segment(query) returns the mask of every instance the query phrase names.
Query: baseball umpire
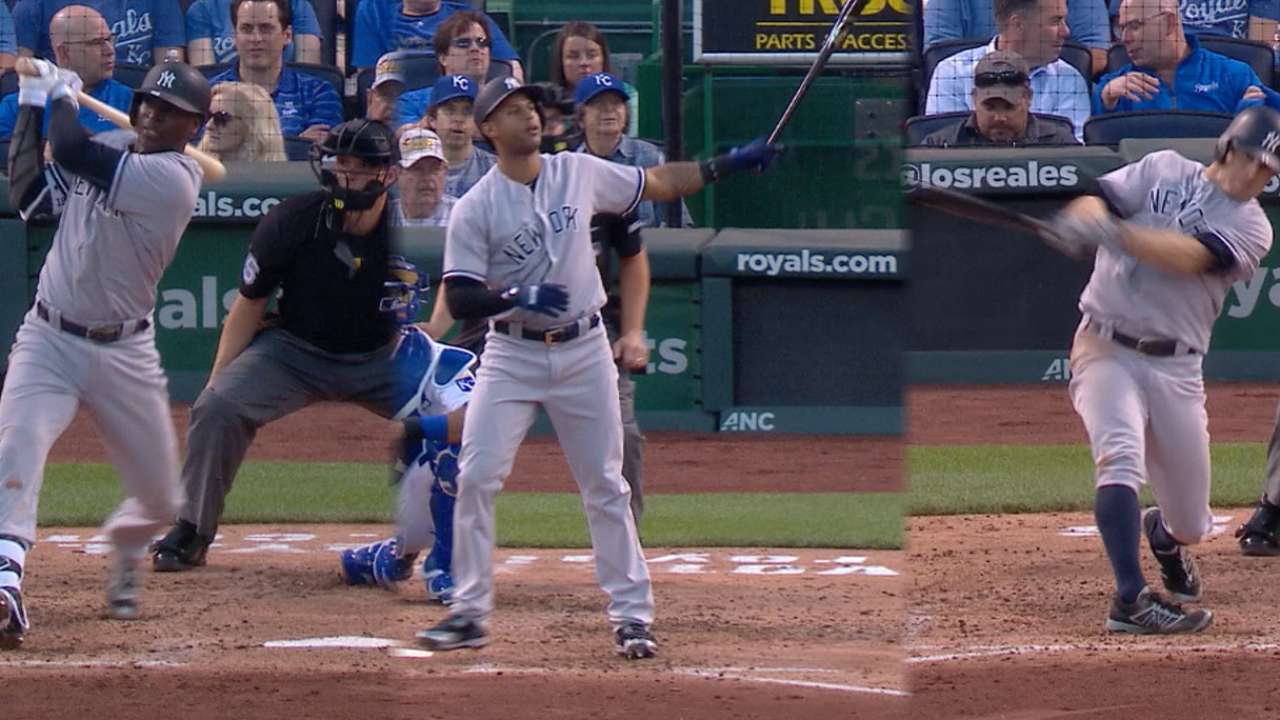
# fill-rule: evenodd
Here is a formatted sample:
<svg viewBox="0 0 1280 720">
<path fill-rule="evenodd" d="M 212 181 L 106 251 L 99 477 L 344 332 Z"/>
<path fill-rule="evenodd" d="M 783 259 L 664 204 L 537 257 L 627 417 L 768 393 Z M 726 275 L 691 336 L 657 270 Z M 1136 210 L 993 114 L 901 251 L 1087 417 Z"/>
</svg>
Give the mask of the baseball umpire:
<svg viewBox="0 0 1280 720">
<path fill-rule="evenodd" d="M 777 152 L 762 139 L 703 163 L 671 163 L 647 169 L 615 164 L 582 153 L 539 154 L 542 124 L 538 89 L 507 78 L 490 81 L 479 93 L 474 110 L 477 125 L 497 150 L 498 164 L 458 202 L 448 225 L 444 265 L 445 299 L 454 318 L 490 318 L 490 329 L 463 431 L 454 535 L 454 603 L 447 619 L 417 637 L 435 651 L 480 647 L 488 643 L 488 618 L 493 608 L 494 502 L 539 407 L 547 410 L 581 494 L 593 545 L 597 579 L 609 598 L 607 612 L 618 652 L 631 659 L 654 656 L 652 587 L 628 501 L 630 495 L 621 475 L 622 433 L 615 361 L 598 313 L 606 298 L 591 250 L 589 219 L 598 212 L 625 214 L 642 200 L 674 201 L 731 172 L 766 168 Z M 624 369 L 644 367 L 648 356 L 640 315 L 624 307 L 619 350 Z"/>
<path fill-rule="evenodd" d="M 396 178 L 397 145 L 391 129 L 379 122 L 360 119 L 339 124 L 312 148 L 311 165 L 323 188 L 287 199 L 272 209 L 255 230 L 243 268 L 240 290 L 225 322 L 208 383 L 192 408 L 183 478 L 187 498 L 173 529 L 154 546 L 153 565 L 157 571 L 180 571 L 204 564 L 229 491 L 258 428 L 321 400 L 353 401 L 383 417 L 392 418 L 396 376 L 392 359 L 396 335 L 395 319 L 380 310 L 389 270 L 390 245 L 387 191 Z M 279 316 L 260 331 L 269 302 L 279 289 L 283 293 L 278 303 Z"/>
<path fill-rule="evenodd" d="M 153 66 L 133 96 L 129 114 L 137 133 L 111 133 L 112 143 L 92 139 L 78 121 L 78 77 L 37 59 L 38 77 L 20 77 L 19 114 L 9 155 L 10 201 L 26 219 L 39 211 L 61 212 L 61 218 L 38 282 L 35 302 L 18 331 L 0 399 L 0 512 L 0 644 L 0 648 L 19 646 L 29 626 L 20 586 L 27 554 L 36 539 L 36 508 L 48 451 L 83 404 L 91 411 L 120 478 L 126 498 L 103 526 L 113 548 L 107 585 L 108 614 L 119 620 L 138 615 L 136 568 L 152 535 L 174 515 L 180 502 L 177 443 L 169 412 L 167 383 L 156 348 L 152 320 L 158 282 L 172 258 L 194 210 L 202 178 L 201 169 L 181 151 L 196 135 L 208 112 L 211 90 L 200 72 L 180 62 Z M 45 166 L 40 134 L 46 99 L 50 99 L 49 141 L 55 165 Z"/>
<path fill-rule="evenodd" d="M 1216 160 L 1207 167 L 1169 150 L 1152 153 L 1098 179 L 1102 197 L 1088 196 L 1073 201 L 1055 222 L 1064 236 L 1084 245 L 1097 244 L 1094 271 L 1078 302 L 1083 316 L 1072 347 L 1070 393 L 1089 436 L 1096 477 L 1095 518 L 1115 576 L 1116 590 L 1105 625 L 1107 631 L 1143 634 L 1198 632 L 1213 622 L 1208 609 L 1184 609 L 1180 603 L 1201 600 L 1201 578 L 1187 546 L 1201 542 L 1212 530 L 1210 452 L 1201 363 L 1215 322 L 1232 282 L 1251 277 L 1272 243 L 1273 229 L 1256 198 L 1280 168 L 1280 114 L 1260 105 L 1240 112 L 1217 142 Z M 1148 587 L 1139 563 L 1140 535 L 1144 533 L 1159 565 L 1167 597 Z M 1138 491 L 1143 483 L 1150 483 L 1157 505 L 1140 514 Z"/>
</svg>

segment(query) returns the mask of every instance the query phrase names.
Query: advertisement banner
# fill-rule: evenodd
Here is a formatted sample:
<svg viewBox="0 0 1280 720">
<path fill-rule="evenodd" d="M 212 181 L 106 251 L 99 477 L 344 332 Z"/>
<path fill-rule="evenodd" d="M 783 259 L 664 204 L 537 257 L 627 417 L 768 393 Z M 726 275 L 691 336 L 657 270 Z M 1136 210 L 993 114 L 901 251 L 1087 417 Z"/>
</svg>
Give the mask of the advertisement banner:
<svg viewBox="0 0 1280 720">
<path fill-rule="evenodd" d="M 712 64 L 809 64 L 813 62 L 845 2 L 860 2 L 862 7 L 854 10 L 848 31 L 837 46 L 830 60 L 832 64 L 908 61 L 911 8 L 906 0 L 694 0 L 694 61 Z"/>
</svg>

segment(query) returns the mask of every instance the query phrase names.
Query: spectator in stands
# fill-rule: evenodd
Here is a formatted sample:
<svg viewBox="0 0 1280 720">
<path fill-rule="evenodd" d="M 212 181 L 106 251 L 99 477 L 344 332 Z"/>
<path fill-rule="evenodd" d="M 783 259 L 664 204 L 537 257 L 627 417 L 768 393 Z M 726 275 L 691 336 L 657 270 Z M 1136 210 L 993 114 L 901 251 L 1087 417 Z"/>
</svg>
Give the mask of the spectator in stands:
<svg viewBox="0 0 1280 720">
<path fill-rule="evenodd" d="M 196 0 L 188 9 L 186 15 L 186 33 L 188 62 L 193 65 L 202 65 L 228 63 L 236 60 L 235 31 L 231 13 L 232 0 Z M 290 0 L 292 40 L 284 49 L 284 61 L 291 62 L 321 63 L 321 29 L 311 0 Z"/>
<path fill-rule="evenodd" d="M 1258 41 L 1269 46 L 1273 44 L 1278 21 L 1280 17 L 1280 3 L 1275 0 L 1234 0 L 1228 3 L 1217 0 L 1179 0 L 1179 13 L 1185 32 L 1196 35 L 1211 34 Z M 1110 0 L 1111 15 L 1118 16 L 1121 0 Z"/>
<path fill-rule="evenodd" d="M 995 19 L 999 33 L 989 44 L 958 53 L 940 62 L 933 72 L 926 101 L 926 114 L 972 110 L 973 69 L 984 55 L 998 49 L 1016 52 L 1031 66 L 1030 83 L 1033 90 L 1031 111 L 1062 116 L 1072 121 L 1077 138 L 1082 137 L 1084 123 L 1090 113 L 1090 97 L 1087 83 L 1077 70 L 1058 57 L 1068 32 L 1065 0 L 994 0 Z"/>
<path fill-rule="evenodd" d="M 1242 102 L 1263 99 L 1263 84 L 1249 65 L 1202 48 L 1195 37 L 1184 32 L 1176 0 L 1125 0 L 1121 6 L 1118 26 L 1121 38 L 1131 59 L 1129 64 L 1100 78 L 1094 93 L 1094 114 L 1123 111 L 1158 109 L 1193 110 L 1234 113 Z"/>
<path fill-rule="evenodd" d="M 399 177 L 400 194 L 398 200 L 393 202 L 392 213 L 393 225 L 403 227 L 447 227 L 450 212 L 458 199 L 445 191 L 446 182 L 447 162 L 443 153 L 441 140 L 433 131 L 419 127 L 411 127 L 402 132 L 399 139 L 400 163 L 401 169 Z"/>
<path fill-rule="evenodd" d="M 361 68 L 373 66 L 383 54 L 396 50 L 428 50 L 436 47 L 434 37 L 443 23 L 452 15 L 459 12 L 473 12 L 469 3 L 449 0 L 364 0 L 357 5 L 354 35 L 353 65 Z M 524 74 L 517 54 L 494 21 L 482 13 L 475 14 L 484 26 L 486 44 L 492 39 L 493 56 L 498 59 L 511 62 L 514 76 L 523 81 Z M 444 57 L 437 48 L 437 57 Z"/>
<path fill-rule="evenodd" d="M 433 38 L 433 44 L 441 75 L 467 76 L 478 86 L 489 76 L 491 67 L 491 45 L 482 14 L 469 10 L 454 13 L 438 27 Z M 406 123 L 420 122 L 431 102 L 432 86 L 405 92 L 401 99 L 399 113 L 400 121 Z"/>
<path fill-rule="evenodd" d="M 366 118 L 380 121 L 394 129 L 406 123 L 397 123 L 398 105 L 405 86 L 404 72 L 397 56 L 398 51 L 382 56 L 376 65 L 374 82 L 366 92 L 365 100 L 366 106 Z"/>
<path fill-rule="evenodd" d="M 112 78 L 116 57 L 110 30 L 101 14 L 86 6 L 70 5 L 58 11 L 51 20 L 49 30 L 55 62 L 59 67 L 77 72 L 84 84 L 82 89 L 91 96 L 125 112 L 129 109 L 132 97 L 132 89 Z M 10 139 L 19 111 L 17 92 L 0 99 L 0 139 Z M 115 128 L 114 124 L 85 107 L 81 107 L 79 113 L 80 123 L 94 133 Z M 48 117 L 47 112 L 44 120 L 47 137 Z"/>
<path fill-rule="evenodd" d="M 117 62 L 149 66 L 161 62 L 168 57 L 183 59 L 185 36 L 182 8 L 178 0 L 120 0 L 109 2 L 93 1 L 105 19 L 113 36 Z M 35 56 L 55 60 L 49 29 L 52 18 L 61 9 L 74 4 L 74 0 L 19 0 L 14 9 L 14 20 L 19 55 Z"/>
<path fill-rule="evenodd" d="M 224 161 L 267 162 L 282 162 L 287 160 L 279 119 L 273 101 L 262 87 L 245 82 L 226 82 L 213 87 L 209 118 L 199 148 Z"/>
<path fill-rule="evenodd" d="M 579 82 L 584 78 L 601 72 L 614 74 L 607 42 L 602 32 L 590 22 L 572 21 L 563 26 L 552 45 L 549 64 L 551 82 L 562 87 L 566 97 L 572 98 Z M 634 136 L 637 132 L 638 104 L 639 94 L 628 84 L 625 88 L 630 97 L 628 109 L 629 123 L 627 133 Z"/>
<path fill-rule="evenodd" d="M 209 83 L 215 86 L 221 82 L 243 81 L 261 86 L 271 95 L 279 116 L 279 122 L 284 135 L 302 137 L 315 141 L 322 140 L 328 129 L 343 121 L 341 99 L 333 86 L 319 77 L 297 71 L 284 65 L 283 48 L 291 39 L 291 12 L 289 0 L 233 0 L 231 8 L 238 59 L 230 69 L 213 77 Z"/>
<path fill-rule="evenodd" d="M 991 37 L 996 31 L 992 0 L 930 0 L 924 6 L 924 48 L 941 41 L 964 38 Z M 1111 44 L 1111 23 L 1106 0 L 1068 0 L 1066 21 L 1070 31 L 1068 39 L 1081 44 L 1091 51 L 1093 76 L 1106 69 L 1108 50 Z"/>
<path fill-rule="evenodd" d="M 549 82 L 537 84 L 542 89 L 543 97 L 541 104 L 543 115 L 542 153 L 556 153 L 572 150 L 583 143 L 583 133 L 576 123 L 576 108 L 571 95 L 566 97 L 562 86 Z M 627 109 L 629 126 L 634 124 L 631 114 L 633 105 L 629 102 Z M 630 88 L 624 82 L 624 88 L 631 92 Z"/>
<path fill-rule="evenodd" d="M 946 147 L 984 145 L 1077 145 L 1074 134 L 1064 127 L 1043 122 L 1029 112 L 1033 93 L 1029 80 L 1030 67 L 1020 56 L 1008 51 L 995 51 L 985 55 L 975 68 L 973 96 L 974 111 L 963 122 L 937 131 L 924 138 L 921 145 Z"/>
<path fill-rule="evenodd" d="M 14 20 L 7 3 L 0 2 L 0 73 L 13 67 L 17 54 L 17 47 Z"/>
<path fill-rule="evenodd" d="M 446 75 L 440 78 L 433 87 L 433 102 L 423 120 L 423 125 L 438 134 L 447 166 L 445 193 L 459 199 L 486 174 L 497 162 L 495 155 L 475 147 L 473 140 L 475 129 L 473 106 L 478 90 L 477 84 L 465 76 Z"/>
<path fill-rule="evenodd" d="M 584 142 L 575 149 L 617 163 L 641 167 L 651 167 L 665 163 L 664 155 L 657 147 L 643 140 L 627 137 L 626 132 L 629 94 L 620 78 L 606 73 L 599 73 L 586 77 L 578 83 L 574 98 L 578 114 L 578 121 L 583 130 Z M 638 205 L 635 212 L 639 227 L 667 226 L 667 204 L 644 201 Z M 681 200 L 682 227 L 692 225 L 691 219 Z"/>
</svg>

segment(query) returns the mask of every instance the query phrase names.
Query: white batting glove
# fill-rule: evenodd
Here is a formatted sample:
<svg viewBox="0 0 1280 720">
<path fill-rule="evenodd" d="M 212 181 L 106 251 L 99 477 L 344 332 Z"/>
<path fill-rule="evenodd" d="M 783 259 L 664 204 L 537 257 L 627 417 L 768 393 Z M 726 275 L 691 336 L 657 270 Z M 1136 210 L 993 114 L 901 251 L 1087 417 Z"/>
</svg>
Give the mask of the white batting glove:
<svg viewBox="0 0 1280 720">
<path fill-rule="evenodd" d="M 80 76 L 74 71 L 66 68 L 57 70 L 59 77 L 66 86 L 71 99 L 75 100 L 77 94 L 83 90 L 84 83 Z"/>
<path fill-rule="evenodd" d="M 47 61 L 38 59 L 31 59 L 31 63 L 38 71 L 39 75 L 19 75 L 19 104 L 28 106 L 45 107 L 51 92 L 55 86 L 63 82 L 59 75 L 58 67 Z"/>
</svg>

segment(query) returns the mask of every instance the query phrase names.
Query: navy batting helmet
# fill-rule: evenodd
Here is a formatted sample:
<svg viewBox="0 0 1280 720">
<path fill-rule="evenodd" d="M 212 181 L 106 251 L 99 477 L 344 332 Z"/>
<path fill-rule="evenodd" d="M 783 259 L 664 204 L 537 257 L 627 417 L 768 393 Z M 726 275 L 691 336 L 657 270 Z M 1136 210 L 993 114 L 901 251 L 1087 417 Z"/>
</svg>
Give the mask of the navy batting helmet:
<svg viewBox="0 0 1280 720">
<path fill-rule="evenodd" d="M 392 130 L 382 122 L 365 119 L 354 119 L 342 123 L 329 130 L 324 139 L 310 147 L 309 158 L 312 169 L 322 185 L 332 198 L 334 208 L 338 210 L 363 210 L 371 208 L 379 196 L 386 192 L 388 185 L 373 179 L 362 188 L 342 187 L 333 171 L 336 157 L 341 155 L 357 157 L 371 164 L 390 166 L 398 161 L 398 144 Z"/>
<path fill-rule="evenodd" d="M 389 258 L 389 279 L 384 282 L 385 294 L 380 303 L 379 310 L 391 313 L 396 323 L 402 325 L 411 324 L 415 322 L 421 303 L 425 300 L 430 286 L 428 276 L 418 270 L 416 266 L 404 257 L 396 255 Z"/>
<path fill-rule="evenodd" d="M 149 97 L 158 98 L 182 110 L 204 118 L 208 116 L 211 100 L 211 92 L 209 84 L 204 75 L 188 64 L 178 61 L 166 61 L 151 68 L 133 94 L 129 114 L 131 121 L 136 122 L 136 113 L 143 99 Z"/>
<path fill-rule="evenodd" d="M 1245 109 L 1238 113 L 1217 141 L 1216 156 L 1220 162 L 1229 150 L 1237 150 L 1245 153 L 1275 172 L 1280 172 L 1280 113 L 1264 105 L 1256 105 Z"/>
</svg>

